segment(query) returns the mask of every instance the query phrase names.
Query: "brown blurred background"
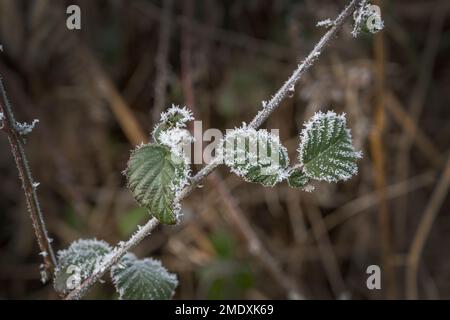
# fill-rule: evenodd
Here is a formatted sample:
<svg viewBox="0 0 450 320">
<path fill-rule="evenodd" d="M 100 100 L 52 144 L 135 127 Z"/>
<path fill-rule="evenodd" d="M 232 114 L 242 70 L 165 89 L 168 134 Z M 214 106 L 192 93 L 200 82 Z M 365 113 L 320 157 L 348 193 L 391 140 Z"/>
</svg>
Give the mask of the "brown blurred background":
<svg viewBox="0 0 450 320">
<path fill-rule="evenodd" d="M 168 269 L 178 275 L 180 282 L 175 299 L 255 299 L 300 297 L 308 299 L 377 299 L 414 297 L 414 285 L 405 280 L 417 266 L 418 298 L 450 299 L 450 199 L 448 195 L 449 172 L 450 124 L 450 1 L 405 0 L 401 1 L 378 1 L 386 28 L 376 36 L 365 34 L 354 40 L 350 33 L 352 26 L 349 22 L 309 73 L 304 77 L 294 93 L 263 126 L 278 129 L 294 161 L 301 124 L 318 110 L 333 110 L 347 113 L 357 149 L 363 150 L 364 158 L 359 161 L 359 174 L 348 182 L 316 184 L 316 191 L 311 194 L 289 188 L 285 182 L 272 189 L 244 182 L 222 167 L 184 202 L 182 223 L 175 227 L 160 227 L 134 250 L 138 256 L 160 258 Z M 244 1 L 194 0 L 112 0 L 106 1 L 0 0 L 0 71 L 19 121 L 41 120 L 27 140 L 26 148 L 34 178 L 41 183 L 38 190 L 55 249 L 63 249 L 76 239 L 96 237 L 114 244 L 127 238 L 149 215 L 135 204 L 122 174 L 133 145 L 147 138 L 160 112 L 172 103 L 189 106 L 205 128 L 228 129 L 250 120 L 260 107 L 278 89 L 327 29 L 315 27 L 318 20 L 335 17 L 347 1 L 248 0 Z M 57 298 L 50 284 L 42 285 L 39 278 L 39 252 L 6 136 L 0 135 L 0 299 Z M 70 32 L 66 27 L 66 7 L 72 3 L 81 6 L 82 30 Z M 366 267 L 376 264 L 382 268 L 382 290 L 368 290 Z M 112 284 L 97 284 L 88 297 L 110 299 L 116 296 Z M 423 243 L 423 251 L 412 244 Z"/>
</svg>

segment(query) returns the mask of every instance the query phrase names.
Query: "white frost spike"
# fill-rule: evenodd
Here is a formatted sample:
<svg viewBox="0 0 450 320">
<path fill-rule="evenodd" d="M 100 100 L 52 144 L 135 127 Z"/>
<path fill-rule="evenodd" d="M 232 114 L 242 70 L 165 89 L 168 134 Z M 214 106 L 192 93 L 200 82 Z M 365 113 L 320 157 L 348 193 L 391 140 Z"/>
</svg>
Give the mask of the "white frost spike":
<svg viewBox="0 0 450 320">
<path fill-rule="evenodd" d="M 262 102 L 262 107 L 265 108 L 267 107 L 268 102 L 264 100 Z"/>
<path fill-rule="evenodd" d="M 295 92 L 295 86 L 293 85 L 291 85 L 288 90 L 288 97 L 291 98 L 294 96 Z"/>
<path fill-rule="evenodd" d="M 187 122 L 194 120 L 194 118 L 192 112 L 186 107 L 180 107 L 176 105 L 172 104 L 172 106 L 166 111 L 161 114 L 161 116 L 160 121 L 163 122 L 167 121 L 172 116 L 177 114 L 181 116 L 181 118 L 177 123 L 177 127 L 184 127 Z"/>
<path fill-rule="evenodd" d="M 361 152 L 356 152 L 353 147 L 350 130 L 346 126 L 346 121 L 345 114 L 338 115 L 332 111 L 326 113 L 318 112 L 305 124 L 300 137 L 301 141 L 299 148 L 299 161 L 303 166 L 303 171 L 309 178 L 321 181 L 334 182 L 341 180 L 347 180 L 357 173 L 357 169 L 356 160 L 362 157 Z"/>
<path fill-rule="evenodd" d="M 38 182 L 33 182 L 32 187 L 33 185 L 33 187 L 35 190 L 38 186 L 39 188 L 40 183 Z"/>
<path fill-rule="evenodd" d="M 306 185 L 303 189 L 304 191 L 308 192 L 312 192 L 316 189 L 315 188 L 313 185 L 310 184 Z"/>
<path fill-rule="evenodd" d="M 32 131 L 35 127 L 38 122 L 39 124 L 39 120 L 38 119 L 34 119 L 31 124 L 23 123 L 16 122 L 16 129 L 20 135 L 26 135 L 32 132 Z"/>
<path fill-rule="evenodd" d="M 319 27 L 324 27 L 328 28 L 334 25 L 334 22 L 329 18 L 318 22 L 317 22 L 316 26 Z"/>
<path fill-rule="evenodd" d="M 1 111 L 0 113 L 0 129 L 3 129 L 4 125 L 4 120 L 5 118 L 3 113 Z"/>
<path fill-rule="evenodd" d="M 40 264 L 39 268 L 40 270 L 40 279 L 42 283 L 42 284 L 46 284 L 49 279 L 47 278 L 49 278 L 46 268 L 44 264 Z"/>
</svg>

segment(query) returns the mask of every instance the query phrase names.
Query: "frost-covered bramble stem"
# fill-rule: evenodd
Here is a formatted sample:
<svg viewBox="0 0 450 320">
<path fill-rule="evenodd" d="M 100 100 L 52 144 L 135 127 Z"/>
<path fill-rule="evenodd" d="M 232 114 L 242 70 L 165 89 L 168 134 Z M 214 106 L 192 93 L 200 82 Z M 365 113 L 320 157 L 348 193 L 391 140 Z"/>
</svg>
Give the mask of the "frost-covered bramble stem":
<svg viewBox="0 0 450 320">
<path fill-rule="evenodd" d="M 39 247 L 41 251 L 41 256 L 43 257 L 46 274 L 43 274 L 42 280 L 45 281 L 51 276 L 56 265 L 56 260 L 41 209 L 36 190 L 38 184 L 33 180 L 31 172 L 25 152 L 23 136 L 31 132 L 37 120 L 33 121 L 32 125 L 21 124 L 16 121 L 4 87 L 1 76 L 0 77 L 0 93 L 2 97 L 0 104 L 0 114 L 2 114 L 2 129 L 8 137 L 11 149 L 19 174 L 31 219 Z"/>
<path fill-rule="evenodd" d="M 118 263 L 121 258 L 129 251 L 139 243 L 152 232 L 152 231 L 159 223 L 156 218 L 152 218 L 144 226 L 140 226 L 138 229 L 127 242 L 121 243 L 107 256 L 102 260 L 104 261 L 97 269 L 97 271 L 84 281 L 75 289 L 66 296 L 66 300 L 75 300 L 79 299 L 86 294 L 90 287 L 100 280 L 105 273 L 113 266 Z"/>
<path fill-rule="evenodd" d="M 327 32 L 320 40 L 302 63 L 298 67 L 291 76 L 271 99 L 268 103 L 264 103 L 263 107 L 254 118 L 248 127 L 258 129 L 262 124 L 279 106 L 282 100 L 291 94 L 295 85 L 314 63 L 319 57 L 321 52 L 338 32 L 348 17 L 352 14 L 360 0 L 352 0 L 333 22 L 333 26 Z M 80 299 L 96 281 L 100 279 L 110 267 L 117 263 L 122 256 L 130 249 L 135 246 L 151 232 L 159 223 L 156 219 L 152 218 L 145 226 L 140 229 L 122 246 L 116 248 L 109 259 L 105 259 L 104 270 L 103 269 L 95 273 L 69 294 L 65 299 Z M 190 183 L 179 193 L 175 201 L 181 201 L 193 191 L 200 183 L 205 178 L 217 168 L 222 162 L 221 156 L 217 156 L 207 165 L 200 170 L 195 176 L 190 179 Z"/>
<path fill-rule="evenodd" d="M 263 107 L 248 126 L 255 129 L 259 128 L 262 124 L 277 108 L 284 99 L 291 94 L 295 86 L 295 85 L 314 63 L 320 55 L 322 50 L 327 46 L 340 29 L 348 17 L 351 16 L 357 5 L 362 0 L 352 0 L 333 22 L 333 27 L 327 31 L 306 58 L 306 59 L 301 62 L 291 76 L 268 102 L 262 105 Z"/>
<path fill-rule="evenodd" d="M 333 22 L 333 27 L 329 29 L 325 35 L 320 40 L 302 63 L 298 67 L 287 81 L 283 85 L 271 99 L 269 102 L 264 104 L 262 109 L 258 113 L 251 122 L 248 127 L 255 129 L 258 129 L 262 124 L 280 105 L 281 101 L 291 94 L 294 86 L 309 69 L 319 57 L 322 51 L 338 32 L 348 17 L 352 15 L 357 6 L 357 4 L 364 0 L 352 0 Z M 211 173 L 216 167 L 222 163 L 221 159 L 217 157 L 211 161 L 212 162 L 199 171 L 191 180 L 190 185 L 184 188 L 179 195 L 178 200 L 181 200 L 191 193 L 201 181 Z"/>
</svg>

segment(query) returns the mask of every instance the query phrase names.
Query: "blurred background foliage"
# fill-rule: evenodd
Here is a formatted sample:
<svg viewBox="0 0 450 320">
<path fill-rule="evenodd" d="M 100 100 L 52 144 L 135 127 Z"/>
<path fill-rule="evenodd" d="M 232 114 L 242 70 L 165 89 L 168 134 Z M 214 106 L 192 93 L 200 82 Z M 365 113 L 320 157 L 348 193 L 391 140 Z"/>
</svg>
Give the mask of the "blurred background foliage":
<svg viewBox="0 0 450 320">
<path fill-rule="evenodd" d="M 245 183 L 222 168 L 184 202 L 182 223 L 174 227 L 159 227 L 134 250 L 139 257 L 151 256 L 162 260 L 165 266 L 180 278 L 176 299 L 258 299 L 291 297 L 345 299 L 405 298 L 408 294 L 408 254 L 425 211 L 430 208 L 437 214 L 419 263 L 418 288 L 420 298 L 450 298 L 450 259 L 446 243 L 450 243 L 450 201 L 447 195 L 437 206 L 433 196 L 442 178 L 450 145 L 450 27 L 448 0 L 375 1 L 381 8 L 386 27 L 383 33 L 352 38 L 350 22 L 301 82 L 293 95 L 265 124 L 265 128 L 277 128 L 294 161 L 302 123 L 320 109 L 347 112 L 356 147 L 366 155 L 359 163 L 360 174 L 348 182 L 336 184 L 318 184 L 313 194 L 287 188 L 285 183 L 271 189 Z M 75 239 L 97 237 L 113 244 L 125 239 L 149 216 L 135 204 L 122 176 L 131 148 L 149 136 L 157 115 L 172 103 L 189 105 L 205 128 L 228 129 L 249 121 L 264 101 L 271 97 L 326 30 L 315 26 L 319 20 L 335 16 L 347 2 L 339 0 L 252 0 L 244 1 L 194 0 L 172 1 L 154 0 L 36 0 L 0 0 L 0 70 L 19 121 L 41 120 L 37 128 L 27 139 L 27 151 L 35 179 L 41 182 L 38 191 L 55 249 L 64 249 Z M 57 298 L 50 285 L 40 284 L 38 250 L 6 137 L 0 134 L 0 298 Z M 66 7 L 72 3 L 82 7 L 82 30 L 70 32 L 66 27 Z M 366 289 L 366 267 L 373 264 L 382 266 L 382 291 Z M 114 289 L 108 283 L 95 285 L 88 298 L 114 298 Z M 245 227 L 252 229 L 250 238 Z"/>
</svg>

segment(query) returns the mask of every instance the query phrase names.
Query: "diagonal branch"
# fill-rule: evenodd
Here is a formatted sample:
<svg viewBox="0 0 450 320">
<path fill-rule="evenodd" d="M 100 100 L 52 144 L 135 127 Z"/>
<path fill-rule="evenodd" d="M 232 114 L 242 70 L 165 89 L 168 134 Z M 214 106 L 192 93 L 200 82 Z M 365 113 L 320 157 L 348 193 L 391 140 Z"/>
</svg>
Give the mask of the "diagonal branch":
<svg viewBox="0 0 450 320">
<path fill-rule="evenodd" d="M 300 79 L 310 68 L 318 58 L 323 50 L 337 34 L 345 22 L 352 14 L 361 0 L 352 0 L 333 22 L 332 27 L 327 31 L 309 54 L 304 61 L 299 64 L 297 68 L 290 77 L 270 100 L 269 102 L 263 104 L 263 109 L 259 111 L 252 121 L 248 126 L 257 130 L 262 124 L 280 105 L 280 104 L 290 93 Z M 109 268 L 119 261 L 121 257 L 148 235 L 159 223 L 156 219 L 152 218 L 142 227 L 123 245 L 116 248 L 110 258 L 105 261 L 99 270 L 85 280 L 75 289 L 67 295 L 66 299 L 70 300 L 75 299 L 80 299 L 90 288 L 94 284 L 106 273 Z M 189 185 L 182 190 L 175 201 L 181 201 L 193 191 L 199 184 L 204 179 L 222 163 L 221 157 L 216 157 L 207 165 L 200 170 L 191 180 Z"/>
<path fill-rule="evenodd" d="M 0 103 L 0 112 L 3 123 L 1 127 L 8 137 L 11 149 L 19 174 L 26 201 L 39 247 L 44 261 L 45 270 L 42 276 L 42 281 L 46 282 L 52 274 L 56 264 L 56 259 L 54 253 L 44 220 L 36 190 L 37 186 L 33 179 L 24 148 L 24 142 L 23 135 L 31 130 L 33 125 L 29 126 L 25 125 L 19 125 L 16 121 L 0 75 L 0 92 L 2 99 Z"/>
</svg>

